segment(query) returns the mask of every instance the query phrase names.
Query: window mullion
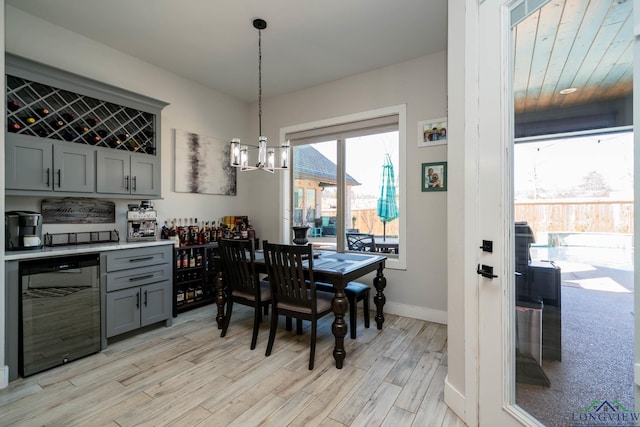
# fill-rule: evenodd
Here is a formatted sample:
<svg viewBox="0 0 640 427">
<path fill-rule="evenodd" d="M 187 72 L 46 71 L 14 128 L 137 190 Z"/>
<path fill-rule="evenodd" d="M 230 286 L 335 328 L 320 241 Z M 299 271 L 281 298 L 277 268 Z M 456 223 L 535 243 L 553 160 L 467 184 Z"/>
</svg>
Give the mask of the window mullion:
<svg viewBox="0 0 640 427">
<path fill-rule="evenodd" d="M 337 167 L 336 171 L 337 193 L 336 226 L 336 247 L 338 252 L 345 252 L 345 240 L 344 238 L 346 230 L 345 220 L 346 194 L 346 142 L 345 138 L 337 138 Z"/>
</svg>

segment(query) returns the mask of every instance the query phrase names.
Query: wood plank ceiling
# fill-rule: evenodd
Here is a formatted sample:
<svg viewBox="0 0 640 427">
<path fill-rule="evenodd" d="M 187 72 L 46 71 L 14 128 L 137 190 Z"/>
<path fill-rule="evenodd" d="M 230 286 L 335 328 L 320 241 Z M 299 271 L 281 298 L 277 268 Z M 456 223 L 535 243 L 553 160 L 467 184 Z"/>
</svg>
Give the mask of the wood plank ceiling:
<svg viewBox="0 0 640 427">
<path fill-rule="evenodd" d="M 515 114 L 535 113 L 629 97 L 633 89 L 633 34 L 632 0 L 552 0 L 516 26 L 514 30 L 515 51 L 514 74 L 514 102 Z M 575 92 L 563 95 L 559 91 L 575 87 Z"/>
</svg>

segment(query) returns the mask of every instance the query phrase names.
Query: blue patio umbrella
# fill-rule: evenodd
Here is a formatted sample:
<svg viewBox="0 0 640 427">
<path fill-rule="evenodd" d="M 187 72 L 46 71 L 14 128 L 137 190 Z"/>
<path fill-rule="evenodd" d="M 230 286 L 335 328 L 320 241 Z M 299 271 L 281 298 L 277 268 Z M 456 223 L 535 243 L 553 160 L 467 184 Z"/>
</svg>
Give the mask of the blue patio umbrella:
<svg viewBox="0 0 640 427">
<path fill-rule="evenodd" d="M 386 154 L 383 166 L 381 193 L 380 197 L 377 202 L 377 214 L 383 223 L 383 240 L 386 240 L 386 223 L 397 219 L 399 215 L 396 199 L 396 190 L 394 173 L 394 169 L 389 154 Z"/>
</svg>

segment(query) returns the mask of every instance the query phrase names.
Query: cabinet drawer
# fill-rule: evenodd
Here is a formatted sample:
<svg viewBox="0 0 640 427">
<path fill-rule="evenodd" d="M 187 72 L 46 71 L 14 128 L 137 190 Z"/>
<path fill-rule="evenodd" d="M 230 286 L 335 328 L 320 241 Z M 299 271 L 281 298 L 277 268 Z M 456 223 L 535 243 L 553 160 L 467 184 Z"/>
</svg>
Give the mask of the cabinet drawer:
<svg viewBox="0 0 640 427">
<path fill-rule="evenodd" d="M 161 281 L 171 280 L 172 272 L 172 266 L 168 264 L 161 264 L 157 265 L 111 272 L 106 275 L 106 291 L 108 292 L 130 288 L 136 286 L 140 286 Z"/>
<path fill-rule="evenodd" d="M 153 265 L 164 264 L 172 265 L 172 246 L 167 245 L 155 246 L 146 248 L 126 249 L 106 252 L 106 271 L 110 272 Z"/>
</svg>

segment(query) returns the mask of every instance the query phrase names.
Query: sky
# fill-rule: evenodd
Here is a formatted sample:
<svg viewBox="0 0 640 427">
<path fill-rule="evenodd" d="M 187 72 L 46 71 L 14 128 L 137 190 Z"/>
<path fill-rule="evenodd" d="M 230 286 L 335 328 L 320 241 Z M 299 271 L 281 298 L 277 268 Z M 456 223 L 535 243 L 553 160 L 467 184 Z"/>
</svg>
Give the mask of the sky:
<svg viewBox="0 0 640 427">
<path fill-rule="evenodd" d="M 379 196 L 381 183 L 382 169 L 384 162 L 385 154 L 390 154 L 393 166 L 396 172 L 399 164 L 398 157 L 398 132 L 387 133 L 347 139 L 347 173 L 363 185 L 352 187 L 353 192 L 362 195 L 370 195 Z M 315 148 L 331 161 L 337 163 L 335 148 L 335 142 L 314 144 Z"/>
<path fill-rule="evenodd" d="M 592 171 L 600 173 L 611 190 L 611 195 L 631 200 L 633 196 L 633 132 L 596 135 L 575 138 L 569 138 L 516 144 L 514 150 L 514 190 L 516 200 L 525 200 L 525 194 L 534 194 L 534 185 L 537 181 L 538 188 L 553 189 L 557 191 L 579 186 L 587 174 Z"/>
</svg>

